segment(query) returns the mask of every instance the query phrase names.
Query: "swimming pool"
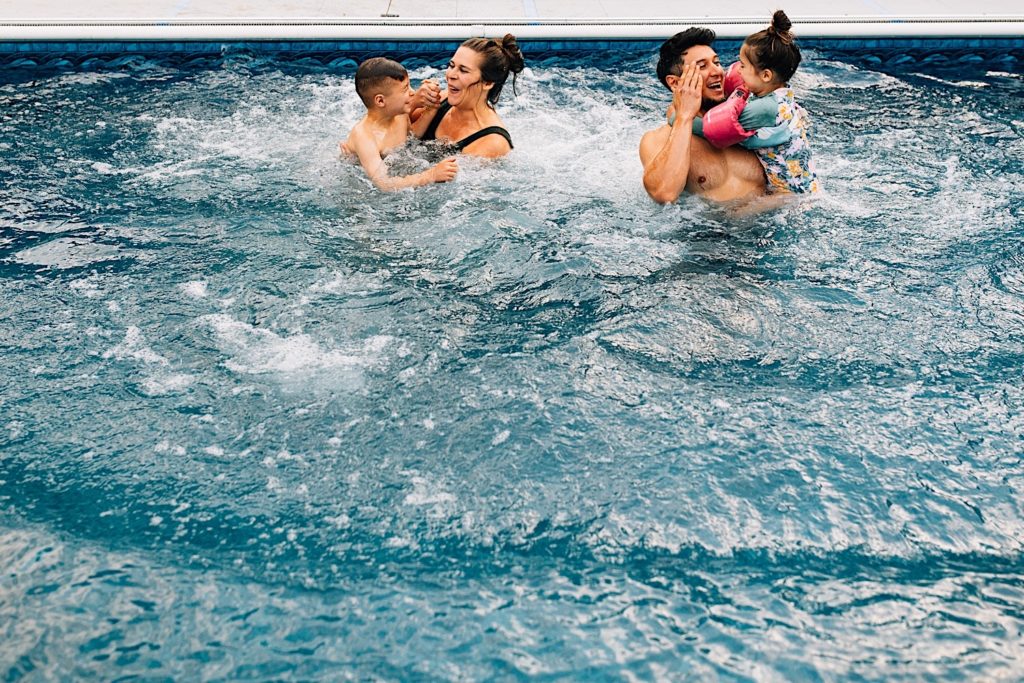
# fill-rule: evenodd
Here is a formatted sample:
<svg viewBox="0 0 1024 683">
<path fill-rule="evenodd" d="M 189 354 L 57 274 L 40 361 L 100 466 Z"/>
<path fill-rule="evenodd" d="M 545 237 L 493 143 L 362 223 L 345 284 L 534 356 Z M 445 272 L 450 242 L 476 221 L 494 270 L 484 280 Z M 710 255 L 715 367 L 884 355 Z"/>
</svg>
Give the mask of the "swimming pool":
<svg viewBox="0 0 1024 683">
<path fill-rule="evenodd" d="M 809 53 L 793 85 L 814 119 L 813 140 L 826 197 L 757 216 L 739 216 L 691 197 L 670 208 L 653 205 L 642 191 L 636 141 L 665 114 L 650 53 L 538 58 L 500 107 L 517 146 L 500 164 L 463 163 L 457 183 L 382 197 L 335 155 L 336 143 L 359 116 L 350 63 L 275 59 L 239 51 L 188 62 L 135 57 L 86 68 L 0 71 L 0 248 L 3 429 L 0 433 L 0 656 L 7 678 L 340 679 L 689 678 L 1017 678 L 1021 672 L 1024 394 L 1024 151 L 1020 67 L 986 63 L 865 65 Z M 438 58 L 408 60 L 414 79 L 438 75 Z M 424 163 L 412 152 L 394 162 L 412 170 Z"/>
</svg>

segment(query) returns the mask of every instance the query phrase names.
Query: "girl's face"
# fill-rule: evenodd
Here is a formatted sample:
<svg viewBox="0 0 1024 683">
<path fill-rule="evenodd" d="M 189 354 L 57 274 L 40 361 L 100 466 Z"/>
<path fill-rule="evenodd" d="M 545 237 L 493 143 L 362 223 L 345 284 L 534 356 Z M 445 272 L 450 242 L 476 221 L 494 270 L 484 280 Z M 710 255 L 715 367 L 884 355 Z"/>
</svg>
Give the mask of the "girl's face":
<svg viewBox="0 0 1024 683">
<path fill-rule="evenodd" d="M 751 60 L 749 47 L 745 44 L 741 48 L 739 55 L 739 71 L 748 90 L 755 95 L 763 95 L 775 89 L 773 72 L 768 69 L 760 69 L 755 66 Z"/>
<path fill-rule="evenodd" d="M 450 61 L 446 70 L 446 80 L 448 91 L 448 101 L 453 106 L 457 106 L 461 103 L 475 104 L 477 98 L 484 96 L 489 88 L 489 84 L 484 84 L 480 67 L 482 60 L 482 55 L 467 47 L 462 46 L 458 48 Z"/>
</svg>

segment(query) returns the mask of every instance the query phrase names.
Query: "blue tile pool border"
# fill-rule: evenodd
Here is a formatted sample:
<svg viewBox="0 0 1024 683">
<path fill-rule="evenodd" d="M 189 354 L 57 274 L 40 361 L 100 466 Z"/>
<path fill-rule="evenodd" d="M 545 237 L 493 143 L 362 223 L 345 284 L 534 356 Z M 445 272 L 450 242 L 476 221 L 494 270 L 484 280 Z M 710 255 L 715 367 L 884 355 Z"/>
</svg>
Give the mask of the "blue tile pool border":
<svg viewBox="0 0 1024 683">
<path fill-rule="evenodd" d="M 356 61 L 368 55 L 388 55 L 398 59 L 421 58 L 449 54 L 458 46 L 459 41 L 393 41 L 371 40 L 317 41 L 73 41 L 0 41 L 0 68 L 67 67 L 114 66 L 133 56 L 165 58 L 177 61 L 242 53 L 275 56 L 287 61 L 299 59 L 310 60 L 325 65 L 341 61 Z M 929 37 L 863 38 L 812 38 L 800 40 L 803 48 L 875 63 L 928 62 L 966 63 L 977 62 L 993 62 L 1014 70 L 1024 63 L 1024 36 L 1010 37 L 933 38 Z M 522 40 L 520 44 L 525 55 L 533 58 L 560 55 L 581 55 L 592 52 L 639 54 L 656 51 L 662 40 Z M 733 39 L 721 39 L 715 43 L 720 51 L 737 51 L 741 41 Z"/>
</svg>

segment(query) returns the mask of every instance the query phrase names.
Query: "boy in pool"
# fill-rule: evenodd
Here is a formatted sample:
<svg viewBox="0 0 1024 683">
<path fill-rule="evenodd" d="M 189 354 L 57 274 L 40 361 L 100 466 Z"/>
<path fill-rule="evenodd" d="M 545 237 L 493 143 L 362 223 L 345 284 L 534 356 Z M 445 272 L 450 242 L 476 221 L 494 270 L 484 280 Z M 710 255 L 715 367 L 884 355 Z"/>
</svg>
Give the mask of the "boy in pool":
<svg viewBox="0 0 1024 683">
<path fill-rule="evenodd" d="M 742 45 L 738 62 L 730 67 L 725 80 L 725 89 L 732 92 L 725 102 L 709 110 L 702 118 L 694 118 L 693 131 L 719 148 L 738 144 L 756 153 L 765 171 L 770 192 L 813 193 L 819 191 L 820 184 L 816 176 L 807 135 L 809 122 L 805 110 L 796 103 L 793 92 L 788 83 L 801 61 L 800 51 L 790 30 L 792 24 L 784 12 L 779 10 L 774 13 L 771 25 L 766 29 L 749 36 Z"/>
<path fill-rule="evenodd" d="M 419 95 L 411 90 L 407 71 L 401 64 L 386 58 L 379 57 L 366 60 L 358 67 L 355 78 L 356 91 L 367 108 L 366 116 L 354 126 L 346 139 L 340 146 L 344 154 L 356 157 L 377 189 L 388 191 L 450 181 L 455 177 L 458 167 L 455 158 L 448 158 L 420 173 L 398 177 L 390 177 L 383 159 L 387 154 L 404 145 L 409 135 L 410 123 L 409 113 Z"/>
</svg>

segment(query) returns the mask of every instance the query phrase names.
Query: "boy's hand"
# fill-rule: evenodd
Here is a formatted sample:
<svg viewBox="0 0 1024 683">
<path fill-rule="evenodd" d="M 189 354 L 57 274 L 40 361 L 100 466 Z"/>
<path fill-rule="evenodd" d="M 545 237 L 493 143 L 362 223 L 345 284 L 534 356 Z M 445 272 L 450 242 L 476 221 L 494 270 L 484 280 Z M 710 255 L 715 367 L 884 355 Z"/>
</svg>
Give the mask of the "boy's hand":
<svg viewBox="0 0 1024 683">
<path fill-rule="evenodd" d="M 438 183 L 448 182 L 454 179 L 458 171 L 458 166 L 456 158 L 452 157 L 444 160 L 440 162 L 430 169 L 430 172 L 433 182 Z"/>
<path fill-rule="evenodd" d="M 440 102 L 440 89 L 438 85 L 435 81 L 429 79 L 423 81 L 414 96 L 414 107 L 419 106 L 429 108 L 435 108 L 439 106 Z"/>
</svg>

